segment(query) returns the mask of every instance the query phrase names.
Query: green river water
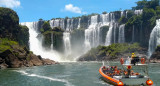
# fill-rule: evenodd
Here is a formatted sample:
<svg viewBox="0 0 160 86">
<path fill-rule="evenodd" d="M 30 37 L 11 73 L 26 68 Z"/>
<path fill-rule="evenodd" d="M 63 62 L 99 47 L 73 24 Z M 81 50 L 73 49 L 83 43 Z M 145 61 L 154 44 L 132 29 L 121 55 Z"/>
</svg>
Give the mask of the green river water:
<svg viewBox="0 0 160 86">
<path fill-rule="evenodd" d="M 65 62 L 67 63 L 62 63 L 54 65 L 44 66 L 39 66 L 27 68 L 9 69 L 4 69 L 0 70 L 0 86 L 110 86 L 102 80 L 100 79 L 100 75 L 98 71 L 100 66 L 103 64 L 100 62 Z M 149 64 L 149 75 L 152 80 L 153 80 L 154 84 L 154 86 L 160 86 L 160 64 Z M 113 64 L 117 64 L 119 63 L 113 62 L 111 63 Z"/>
</svg>

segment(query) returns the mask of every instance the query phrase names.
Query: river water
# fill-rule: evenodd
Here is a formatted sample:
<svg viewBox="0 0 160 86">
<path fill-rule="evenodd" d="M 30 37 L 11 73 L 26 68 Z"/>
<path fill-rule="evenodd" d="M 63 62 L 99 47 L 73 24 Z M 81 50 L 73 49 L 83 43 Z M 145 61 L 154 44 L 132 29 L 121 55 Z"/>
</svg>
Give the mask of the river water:
<svg viewBox="0 0 160 86">
<path fill-rule="evenodd" d="M 65 62 L 67 63 L 62 63 L 54 65 L 44 66 L 39 66 L 27 68 L 10 69 L 6 69 L 0 70 L 0 86 L 110 86 L 102 80 L 100 79 L 100 75 L 98 72 L 99 67 L 103 64 L 100 62 L 68 62 L 70 63 Z M 150 69 L 149 72 L 150 77 L 153 81 L 154 82 L 154 86 L 160 86 L 160 76 L 159 78 L 160 72 L 160 64 L 149 64 L 149 68 L 147 69 Z M 112 64 L 119 64 L 116 62 L 112 62 Z"/>
</svg>

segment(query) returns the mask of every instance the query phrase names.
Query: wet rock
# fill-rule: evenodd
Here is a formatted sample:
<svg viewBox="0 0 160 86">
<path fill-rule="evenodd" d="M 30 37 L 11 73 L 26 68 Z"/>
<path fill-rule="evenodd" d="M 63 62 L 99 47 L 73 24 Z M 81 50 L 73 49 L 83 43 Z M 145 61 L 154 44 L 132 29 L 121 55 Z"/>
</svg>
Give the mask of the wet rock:
<svg viewBox="0 0 160 86">
<path fill-rule="evenodd" d="M 23 48 L 19 46 L 13 46 L 11 47 L 12 49 L 5 50 L 4 52 L 0 53 L 0 69 L 5 68 L 12 68 L 27 67 L 36 66 L 47 65 L 56 64 L 56 62 L 52 60 L 47 59 L 43 59 L 40 55 L 37 56 L 35 55 L 26 48 Z"/>
<path fill-rule="evenodd" d="M 44 65 L 48 65 L 57 64 L 55 61 L 48 59 L 43 59 L 43 63 Z"/>
<path fill-rule="evenodd" d="M 158 45 L 156 49 L 155 52 L 153 52 L 152 56 L 151 54 L 151 59 L 159 59 L 160 61 L 160 45 L 159 47 Z"/>
</svg>

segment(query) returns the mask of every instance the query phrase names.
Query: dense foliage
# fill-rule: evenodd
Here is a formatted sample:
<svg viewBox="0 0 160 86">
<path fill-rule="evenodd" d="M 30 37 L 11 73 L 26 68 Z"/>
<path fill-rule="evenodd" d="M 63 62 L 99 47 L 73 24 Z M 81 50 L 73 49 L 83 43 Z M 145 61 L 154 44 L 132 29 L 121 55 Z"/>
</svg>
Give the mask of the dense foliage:
<svg viewBox="0 0 160 86">
<path fill-rule="evenodd" d="M 136 15 L 135 16 L 134 11 L 130 10 L 127 11 L 127 17 L 123 16 L 120 18 L 118 22 L 121 24 L 125 24 L 125 34 L 126 42 L 133 42 L 132 36 L 133 32 L 134 32 L 134 36 L 135 36 L 134 42 L 136 42 L 140 43 L 140 45 L 144 47 L 148 47 L 148 43 L 150 36 L 150 34 L 156 23 L 156 19 L 159 19 L 160 17 L 160 11 L 159 0 L 153 0 L 149 1 L 145 0 L 140 1 L 136 2 L 137 4 L 137 6 L 132 8 L 134 9 L 132 10 L 141 10 L 139 9 L 143 10 L 143 13 L 138 15 Z M 133 30 L 134 27 L 134 31 Z"/>
<path fill-rule="evenodd" d="M 41 30 L 40 28 L 41 33 L 43 33 L 49 30 L 51 30 L 51 28 L 49 22 L 45 21 L 43 24 Z"/>
<path fill-rule="evenodd" d="M 81 57 L 80 58 L 80 59 L 91 60 L 89 61 L 94 60 L 104 60 L 111 59 L 109 60 L 113 59 L 117 59 L 118 57 L 125 56 L 127 54 L 129 57 L 133 51 L 135 53 L 137 52 L 143 49 L 143 48 L 140 47 L 138 43 L 131 44 L 123 43 L 115 43 L 117 44 L 112 44 L 108 46 L 98 46 L 97 48 L 93 48 L 84 55 Z"/>
<path fill-rule="evenodd" d="M 11 39 L 15 39 L 17 35 L 16 33 L 18 32 L 19 24 L 19 19 L 17 14 L 15 14 L 17 13 L 12 10 L 8 8 L 6 8 L 0 7 L 0 37 L 6 37 Z"/>
<path fill-rule="evenodd" d="M 28 33 L 29 29 L 27 27 L 19 25 L 19 18 L 16 12 L 8 8 L 6 8 L 0 7 L 0 38 L 6 38 L 14 41 L 18 41 L 20 45 L 27 46 L 28 48 L 29 44 L 28 46 L 29 36 L 29 31 Z"/>
<path fill-rule="evenodd" d="M 19 29 L 18 35 L 17 38 L 18 38 L 18 42 L 19 44 L 24 46 L 29 47 L 28 45 L 29 45 L 28 41 L 29 43 L 29 30 L 27 26 L 25 26 L 19 25 L 20 28 Z"/>
<path fill-rule="evenodd" d="M 14 41 L 12 41 L 6 38 L 1 38 L 0 41 L 0 53 L 6 50 L 11 49 L 12 49 L 11 46 L 16 45 L 18 45 L 18 43 Z"/>
</svg>

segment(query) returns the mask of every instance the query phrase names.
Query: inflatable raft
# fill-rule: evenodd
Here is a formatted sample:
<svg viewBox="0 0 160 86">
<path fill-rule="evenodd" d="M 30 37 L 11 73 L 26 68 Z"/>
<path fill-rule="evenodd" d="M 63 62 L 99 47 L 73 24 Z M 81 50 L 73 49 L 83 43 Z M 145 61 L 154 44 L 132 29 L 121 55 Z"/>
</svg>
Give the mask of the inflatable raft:
<svg viewBox="0 0 160 86">
<path fill-rule="evenodd" d="M 144 57 L 141 61 L 140 59 L 140 63 L 132 64 L 128 63 L 130 64 L 125 64 L 126 60 L 121 59 L 120 61 L 121 63 L 122 68 L 118 68 L 117 66 L 112 66 L 106 65 L 106 66 L 104 65 L 99 68 L 99 72 L 103 79 L 105 81 L 110 84 L 111 84 L 115 86 L 151 86 L 153 85 L 153 81 L 150 79 L 149 78 L 148 73 L 147 64 L 145 64 L 144 59 Z"/>
</svg>

